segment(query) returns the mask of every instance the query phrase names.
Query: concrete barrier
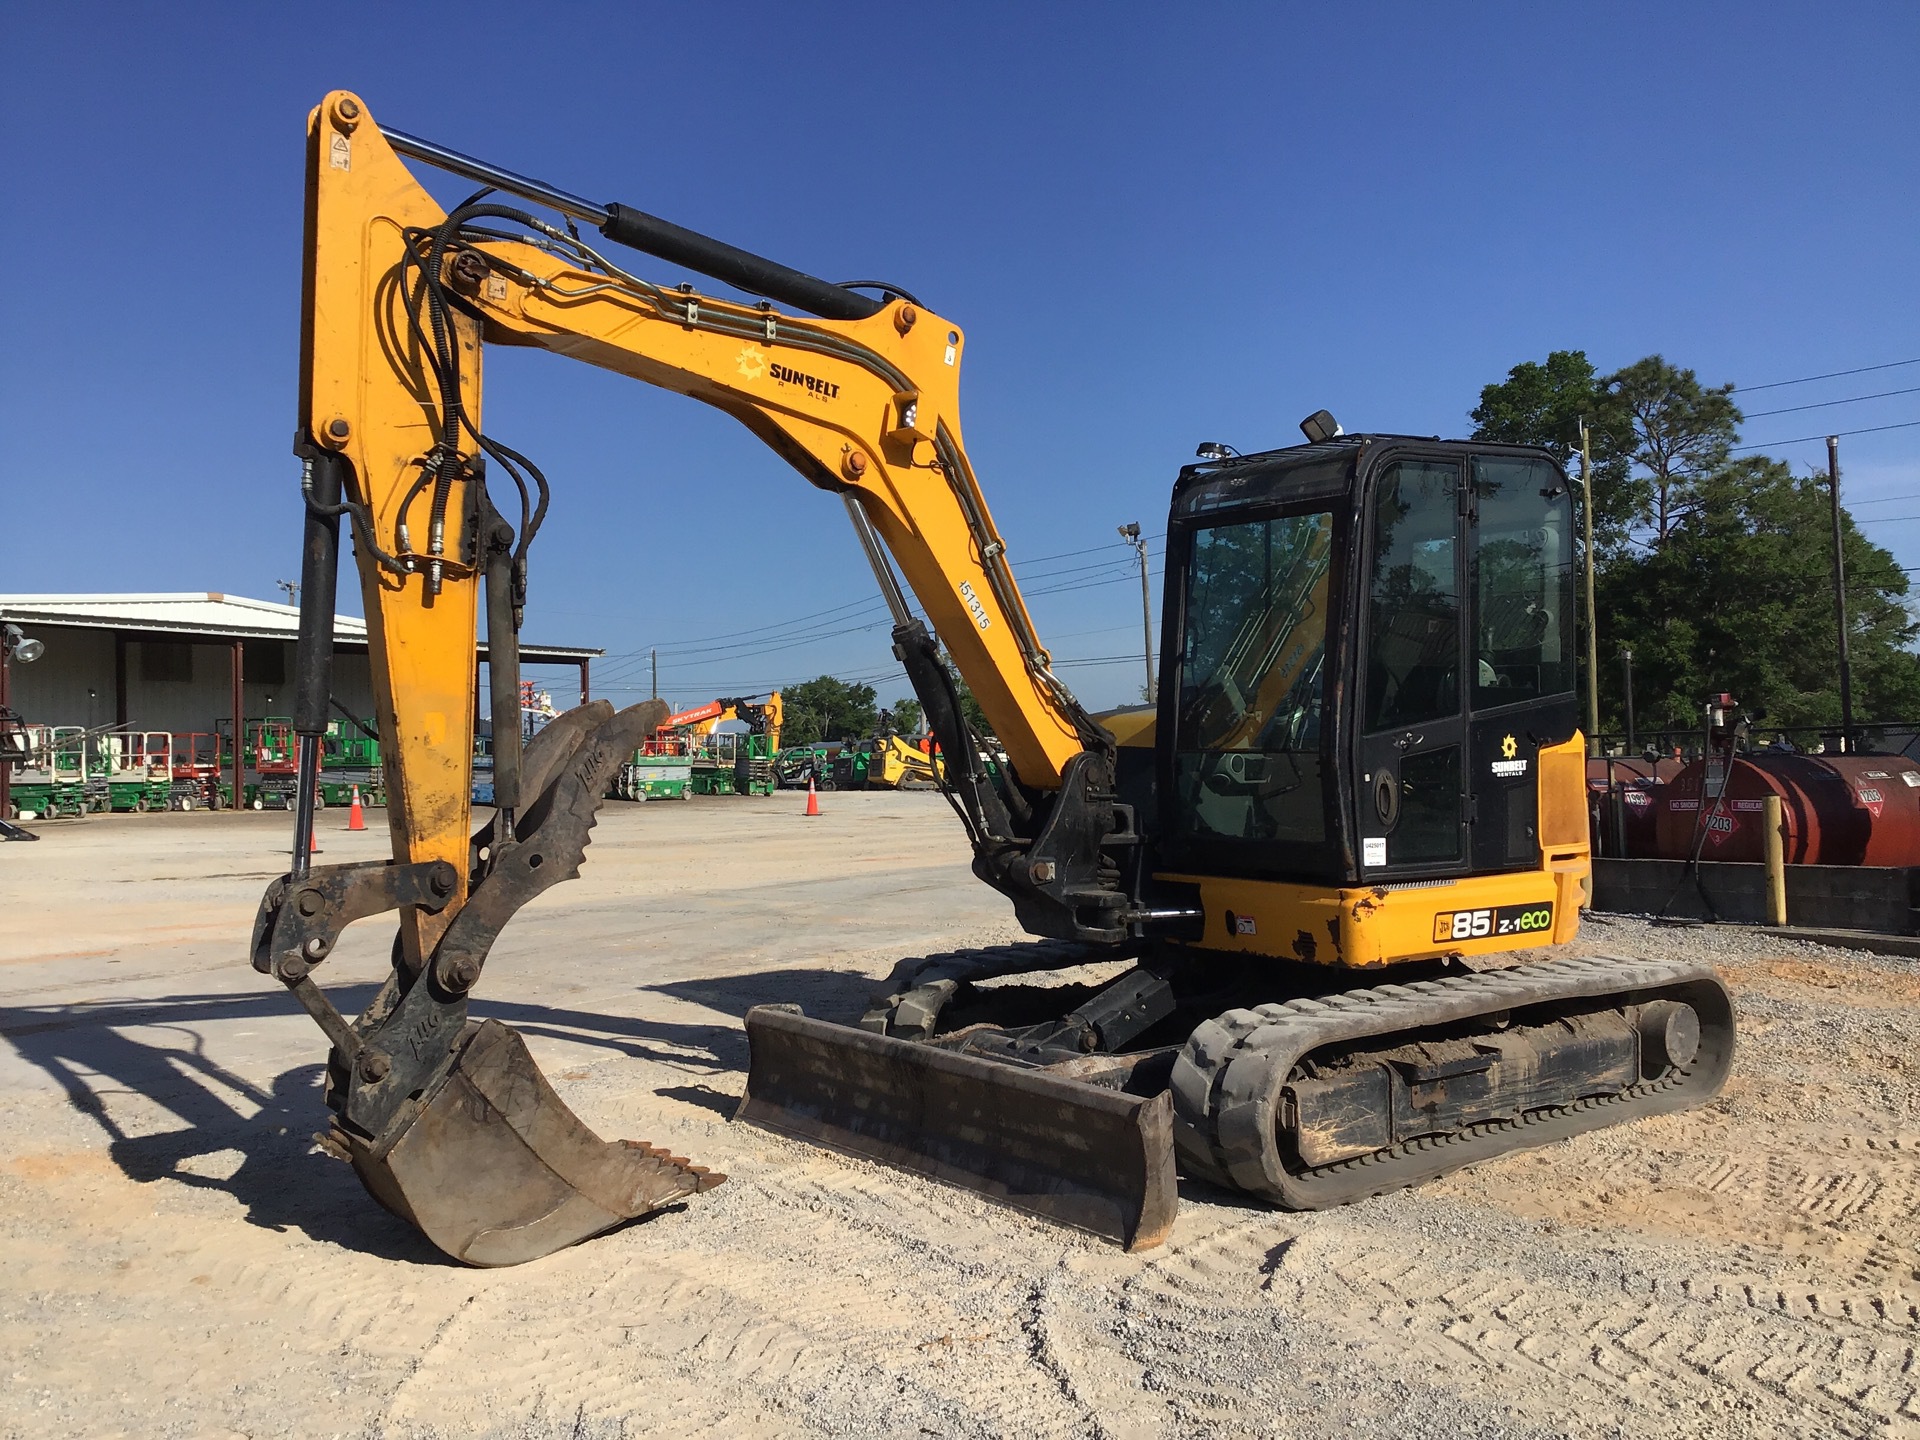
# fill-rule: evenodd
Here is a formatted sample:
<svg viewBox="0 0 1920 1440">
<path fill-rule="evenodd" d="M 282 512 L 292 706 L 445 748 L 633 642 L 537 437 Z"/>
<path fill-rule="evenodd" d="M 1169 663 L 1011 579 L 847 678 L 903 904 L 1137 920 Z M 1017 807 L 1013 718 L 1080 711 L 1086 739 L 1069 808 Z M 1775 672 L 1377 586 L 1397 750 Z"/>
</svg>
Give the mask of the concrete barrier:
<svg viewBox="0 0 1920 1440">
<path fill-rule="evenodd" d="M 1765 925 L 1769 922 L 1767 867 L 1759 863 L 1701 862 L 1698 888 L 1687 875 L 1684 861 L 1594 858 L 1594 910 L 1613 913 L 1665 914 L 1680 918 L 1709 919 Z M 1794 926 L 1847 928 L 1896 935 L 1920 935 L 1920 867 L 1869 867 L 1789 865 L 1786 869 L 1787 913 Z M 1712 902 L 1711 910 L 1699 891 L 1703 889 Z"/>
</svg>

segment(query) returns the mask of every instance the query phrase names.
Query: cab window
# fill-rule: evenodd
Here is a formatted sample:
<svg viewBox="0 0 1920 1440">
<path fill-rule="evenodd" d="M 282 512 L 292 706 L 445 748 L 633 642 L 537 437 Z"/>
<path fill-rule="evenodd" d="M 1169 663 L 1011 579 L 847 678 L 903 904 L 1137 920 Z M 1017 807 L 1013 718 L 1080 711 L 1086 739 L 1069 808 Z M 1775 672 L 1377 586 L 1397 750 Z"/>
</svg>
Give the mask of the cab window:
<svg viewBox="0 0 1920 1440">
<path fill-rule="evenodd" d="M 1476 534 L 1473 583 L 1473 707 L 1479 711 L 1574 690 L 1572 507 L 1566 483 L 1551 463 L 1529 458 L 1478 457 L 1473 462 Z"/>
</svg>

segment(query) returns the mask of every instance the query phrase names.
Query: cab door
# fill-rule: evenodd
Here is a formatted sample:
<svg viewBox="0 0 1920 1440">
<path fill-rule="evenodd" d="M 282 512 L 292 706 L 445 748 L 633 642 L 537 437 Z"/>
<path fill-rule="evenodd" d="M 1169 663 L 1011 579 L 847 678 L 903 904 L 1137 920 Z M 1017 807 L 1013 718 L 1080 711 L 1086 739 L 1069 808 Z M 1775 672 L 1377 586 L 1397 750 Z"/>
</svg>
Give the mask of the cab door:
<svg viewBox="0 0 1920 1440">
<path fill-rule="evenodd" d="M 1472 772 L 1466 721 L 1465 612 L 1467 484 L 1460 458 L 1405 456 L 1384 463 L 1363 495 L 1367 540 L 1362 573 L 1363 616 L 1357 698 L 1359 713 L 1357 812 L 1361 876 L 1366 879 L 1407 879 L 1463 872 L 1468 864 L 1467 778 Z"/>
<path fill-rule="evenodd" d="M 1566 480 L 1552 461 L 1540 455 L 1493 453 L 1472 458 L 1470 510 L 1470 655 L 1469 806 L 1472 817 L 1472 867 L 1476 874 L 1530 868 L 1540 863 L 1538 754 L 1542 747 L 1564 743 L 1577 729 L 1574 618 L 1575 604 L 1571 501 Z"/>
</svg>

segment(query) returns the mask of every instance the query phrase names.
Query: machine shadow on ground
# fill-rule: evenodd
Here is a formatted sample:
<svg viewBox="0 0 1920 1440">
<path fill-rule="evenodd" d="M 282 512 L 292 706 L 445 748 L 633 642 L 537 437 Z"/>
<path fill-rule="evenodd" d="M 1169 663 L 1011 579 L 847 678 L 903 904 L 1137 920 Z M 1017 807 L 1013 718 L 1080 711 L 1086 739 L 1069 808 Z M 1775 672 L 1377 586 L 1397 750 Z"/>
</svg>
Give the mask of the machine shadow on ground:
<svg viewBox="0 0 1920 1440">
<path fill-rule="evenodd" d="M 841 970 L 785 968 L 670 982 L 642 987 L 649 992 L 662 994 L 742 1019 L 757 1004 L 798 1003 L 810 1017 L 852 1024 L 864 1013 L 881 982 L 865 974 Z M 745 1061 L 744 1036 L 733 1031 L 739 1041 L 743 1066 Z"/>
<path fill-rule="evenodd" d="M 374 1207 L 351 1168 L 316 1151 L 312 1138 L 328 1121 L 321 1094 L 323 1062 L 293 1065 L 264 1086 L 217 1060 L 203 1027 L 286 1018 L 290 1002 L 278 993 L 253 995 L 182 995 L 106 1004 L 0 1007 L 0 1037 L 60 1085 L 71 1105 L 103 1130 L 112 1162 L 137 1184 L 165 1182 L 226 1193 L 243 1206 L 249 1223 L 277 1231 L 299 1230 L 317 1241 L 412 1264 L 453 1264 L 410 1225 Z M 531 1037 L 546 1036 L 718 1074 L 745 1071 L 745 1037 L 733 1026 L 664 1023 L 533 1005 L 476 1001 L 476 1013 L 501 1020 Z M 180 1119 L 180 1128 L 136 1132 L 111 1102 L 128 1096 Z M 328 994 L 347 1014 L 356 1013 L 374 998 L 377 985 L 335 986 Z M 720 1112 L 719 1092 L 693 1085 L 691 1102 Z M 310 1053 L 323 1054 L 324 1040 L 316 1032 Z"/>
</svg>

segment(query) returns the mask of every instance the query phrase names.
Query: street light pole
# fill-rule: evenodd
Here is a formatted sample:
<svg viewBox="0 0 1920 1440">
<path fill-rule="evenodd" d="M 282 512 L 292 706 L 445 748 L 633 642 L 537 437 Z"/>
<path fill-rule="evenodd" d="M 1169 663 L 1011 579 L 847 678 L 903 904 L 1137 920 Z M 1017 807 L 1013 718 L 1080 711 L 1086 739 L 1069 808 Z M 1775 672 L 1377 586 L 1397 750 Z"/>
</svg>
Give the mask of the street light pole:
<svg viewBox="0 0 1920 1440">
<path fill-rule="evenodd" d="M 1145 697 L 1148 704 L 1156 703 L 1156 680 L 1153 664 L 1153 653 L 1148 543 L 1141 535 L 1139 523 L 1133 522 L 1116 528 L 1123 540 L 1134 548 L 1139 560 L 1143 610 L 1143 650 L 1146 676 Z"/>
<path fill-rule="evenodd" d="M 29 744 L 25 728 L 11 710 L 11 666 L 16 657 L 23 663 L 30 663 L 44 654 L 44 645 L 39 640 L 26 636 L 16 624 L 0 622 L 0 732 L 0 782 L 0 841 L 37 841 L 38 835 L 12 824 L 11 775 L 15 748 L 25 757 Z"/>
<path fill-rule="evenodd" d="M 1632 755 L 1637 751 L 1633 698 L 1633 650 L 1629 647 L 1622 647 L 1621 652 L 1624 703 L 1625 747 L 1627 754 Z"/>
<path fill-rule="evenodd" d="M 1587 721 L 1589 754 L 1597 755 L 1599 751 L 1597 624 L 1594 580 L 1592 472 L 1589 429 L 1583 417 L 1580 421 L 1581 456 L 1581 481 L 1583 488 L 1584 543 L 1584 565 L 1586 616 Z"/>
<path fill-rule="evenodd" d="M 1833 547 L 1833 582 L 1838 644 L 1839 679 L 1841 703 L 1841 748 L 1843 753 L 1853 752 L 1853 720 L 1848 624 L 1844 585 L 1843 533 L 1838 456 L 1838 436 L 1827 436 L 1826 441 L 1828 452 L 1828 474 L 1830 489 Z"/>
</svg>

